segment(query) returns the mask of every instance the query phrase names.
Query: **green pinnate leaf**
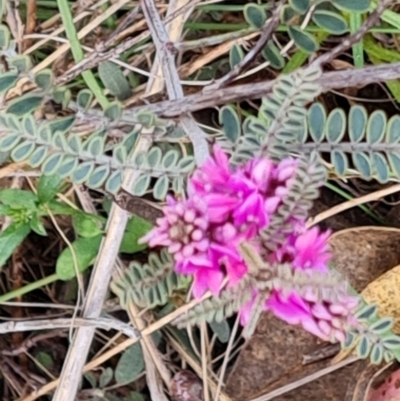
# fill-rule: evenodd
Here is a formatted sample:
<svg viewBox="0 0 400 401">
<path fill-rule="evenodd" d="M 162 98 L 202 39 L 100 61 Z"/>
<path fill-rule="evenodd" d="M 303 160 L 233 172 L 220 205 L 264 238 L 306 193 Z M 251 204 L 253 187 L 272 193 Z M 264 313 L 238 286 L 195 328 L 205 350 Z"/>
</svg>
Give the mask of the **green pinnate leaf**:
<svg viewBox="0 0 400 401">
<path fill-rule="evenodd" d="M 264 24 L 267 18 L 267 16 L 264 8 L 257 4 L 253 3 L 247 3 L 244 7 L 243 11 L 245 19 L 248 24 L 254 28 L 260 29 Z"/>
<path fill-rule="evenodd" d="M 130 97 L 132 92 L 130 87 L 129 82 L 122 72 L 119 66 L 114 63 L 110 61 L 106 61 L 99 64 L 98 70 L 100 78 L 104 85 L 110 92 L 111 94 L 115 96 L 120 100 L 125 100 Z"/>
<path fill-rule="evenodd" d="M 236 143 L 239 138 L 241 134 L 241 125 L 239 117 L 235 109 L 231 106 L 225 106 L 220 109 L 219 114 L 219 123 L 222 125 L 223 131 L 228 140 L 233 143 Z"/>
</svg>

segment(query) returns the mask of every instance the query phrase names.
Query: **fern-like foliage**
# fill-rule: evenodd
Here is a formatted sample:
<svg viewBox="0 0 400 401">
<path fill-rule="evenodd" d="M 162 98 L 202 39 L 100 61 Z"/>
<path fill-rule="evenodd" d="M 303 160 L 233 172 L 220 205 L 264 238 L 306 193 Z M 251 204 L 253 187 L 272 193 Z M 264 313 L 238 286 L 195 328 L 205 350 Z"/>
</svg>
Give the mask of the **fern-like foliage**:
<svg viewBox="0 0 400 401">
<path fill-rule="evenodd" d="M 26 115 L 21 120 L 12 114 L 0 114 L 0 129 L 5 133 L 0 136 L 0 151 L 11 151 L 11 157 L 15 162 L 27 160 L 32 167 L 41 167 L 42 173 L 48 175 L 57 174 L 62 178 L 68 177 L 75 183 L 85 184 L 89 187 L 95 189 L 103 186 L 107 192 L 114 194 L 121 188 L 124 171 L 130 169 L 140 170 L 142 174 L 129 190 L 134 195 L 141 196 L 149 189 L 152 177 L 156 179 L 153 190 L 156 199 L 164 199 L 169 188 L 170 180 L 172 180 L 174 188 L 182 188 L 184 179 L 194 166 L 194 160 L 192 156 L 181 157 L 178 149 L 171 149 L 163 153 L 160 147 L 154 146 L 149 152 L 139 154 L 134 160 L 130 159 L 130 154 L 135 145 L 139 131 L 135 130 L 125 137 L 123 141 L 112 147 L 107 146 L 107 138 L 106 131 L 96 132 L 83 141 L 80 136 L 75 134 L 67 135 L 73 124 L 74 118 L 65 118 L 38 125 L 32 115 Z"/>
<path fill-rule="evenodd" d="M 303 154 L 308 154 L 314 150 L 321 154 L 329 154 L 331 162 L 339 176 L 344 176 L 351 167 L 359 172 L 364 179 L 374 178 L 381 182 L 386 182 L 391 178 L 400 177 L 400 115 L 395 115 L 388 120 L 385 111 L 377 110 L 369 115 L 363 106 L 353 105 L 347 116 L 343 109 L 337 108 L 331 111 L 328 116 L 323 105 L 315 102 L 309 109 L 303 125 L 303 129 L 299 133 L 298 139 L 287 145 L 287 150 Z"/>
<path fill-rule="evenodd" d="M 148 307 L 153 308 L 161 305 L 165 305 L 174 292 L 187 288 L 189 284 L 189 280 L 181 275 L 177 275 L 174 271 L 174 262 L 172 258 L 166 250 L 162 250 L 160 254 L 150 253 L 148 259 L 148 263 L 142 265 L 137 262 L 132 262 L 129 267 L 125 270 L 121 277 L 114 279 L 111 284 L 112 291 L 119 297 L 121 306 L 126 309 L 130 303 L 134 303 L 141 307 Z"/>
<path fill-rule="evenodd" d="M 245 276 L 238 285 L 226 289 L 217 297 L 212 297 L 200 303 L 190 310 L 185 314 L 183 314 L 172 322 L 180 328 L 195 325 L 200 325 L 205 322 L 221 322 L 226 318 L 231 316 L 247 303 L 251 299 L 254 286 L 254 279 L 250 276 Z"/>
</svg>

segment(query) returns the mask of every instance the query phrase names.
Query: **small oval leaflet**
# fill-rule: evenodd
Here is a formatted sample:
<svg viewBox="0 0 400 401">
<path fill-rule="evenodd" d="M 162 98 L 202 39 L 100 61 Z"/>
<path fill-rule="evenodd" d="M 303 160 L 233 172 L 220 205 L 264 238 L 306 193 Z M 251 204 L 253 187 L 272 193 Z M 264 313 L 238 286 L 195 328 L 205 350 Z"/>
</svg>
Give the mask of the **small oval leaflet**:
<svg viewBox="0 0 400 401">
<path fill-rule="evenodd" d="M 233 106 L 228 105 L 221 108 L 219 112 L 219 122 L 222 126 L 224 134 L 230 142 L 235 143 L 239 139 L 241 132 L 241 126 L 239 117 L 236 111 Z"/>
<path fill-rule="evenodd" d="M 337 144 L 341 141 L 345 133 L 346 127 L 346 116 L 344 110 L 339 108 L 335 108 L 329 115 L 327 122 L 326 135 L 329 142 Z"/>
<path fill-rule="evenodd" d="M 166 175 L 162 175 L 162 176 L 158 178 L 156 183 L 154 186 L 153 191 L 153 195 L 155 199 L 160 200 L 164 200 L 168 192 L 169 186 L 169 180 L 167 176 Z"/>
<path fill-rule="evenodd" d="M 90 106 L 93 100 L 93 93 L 88 89 L 84 89 L 80 91 L 79 92 L 77 96 L 77 102 L 79 106 L 85 110 L 87 110 Z"/>
<path fill-rule="evenodd" d="M 331 154 L 331 162 L 334 166 L 336 171 L 339 176 L 343 176 L 346 172 L 348 168 L 348 159 L 345 153 L 339 150 L 333 150 Z"/>
<path fill-rule="evenodd" d="M 325 30 L 330 33 L 338 35 L 345 33 L 349 29 L 346 20 L 340 15 L 334 12 L 325 10 L 315 10 L 313 14 L 312 13 L 312 18 L 313 22 L 321 28 Z"/>
<path fill-rule="evenodd" d="M 377 180 L 382 183 L 386 183 L 388 181 L 389 177 L 389 167 L 388 163 L 386 159 L 382 154 L 377 152 L 373 152 L 372 155 L 372 162 L 375 167 Z"/>
<path fill-rule="evenodd" d="M 132 94 L 129 82 L 122 72 L 119 66 L 114 63 L 110 61 L 106 61 L 99 64 L 98 70 L 100 78 L 106 88 L 115 96 L 120 100 L 125 100 L 129 98 Z"/>
<path fill-rule="evenodd" d="M 56 153 L 51 155 L 50 155 L 48 159 L 44 162 L 41 168 L 43 174 L 50 175 L 55 174 L 59 166 L 63 159 L 63 155 L 60 153 Z"/>
<path fill-rule="evenodd" d="M 258 29 L 261 28 L 264 24 L 267 18 L 267 16 L 264 8 L 257 4 L 253 3 L 247 3 L 244 7 L 243 11 L 246 22 L 251 26 Z"/>
<path fill-rule="evenodd" d="M 103 185 L 103 184 L 109 175 L 110 171 L 110 166 L 108 165 L 102 165 L 104 166 L 99 166 L 96 168 L 94 170 L 87 181 L 86 185 L 91 188 L 94 189 L 98 188 Z"/>
<path fill-rule="evenodd" d="M 301 30 L 301 28 L 296 26 L 288 26 L 288 32 L 290 37 L 300 49 L 308 53 L 312 53 L 317 51 L 319 46 L 318 43 L 313 35 L 305 31 Z"/>
<path fill-rule="evenodd" d="M 285 67 L 285 61 L 284 57 L 280 54 L 280 51 L 271 39 L 267 44 L 262 51 L 262 56 L 263 56 L 265 60 L 269 61 L 271 67 L 280 70 Z"/>
<path fill-rule="evenodd" d="M 33 168 L 37 167 L 41 165 L 45 159 L 48 153 L 48 148 L 44 146 L 40 146 L 42 147 L 38 147 L 31 155 L 29 159 L 29 163 Z"/>
<path fill-rule="evenodd" d="M 174 168 L 175 167 L 178 160 L 179 154 L 177 150 L 172 149 L 165 153 L 165 154 L 163 157 L 162 163 L 162 167 L 166 170 L 170 170 Z"/>
<path fill-rule="evenodd" d="M 17 72 L 13 71 L 8 71 L 10 72 L 3 73 L 0 77 L 0 93 L 2 94 L 14 86 L 15 86 L 19 76 Z"/>
<path fill-rule="evenodd" d="M 85 182 L 88 178 L 92 172 L 94 168 L 94 163 L 90 161 L 81 164 L 74 170 L 71 176 L 72 181 L 73 181 L 78 184 L 81 184 Z"/>
<path fill-rule="evenodd" d="M 21 117 L 32 112 L 40 106 L 44 98 L 40 95 L 32 94 L 27 94 L 22 96 L 21 96 L 10 102 L 9 106 L 7 107 L 6 112 L 13 114 L 16 116 Z"/>
<path fill-rule="evenodd" d="M 17 143 L 21 140 L 21 136 L 17 133 L 10 133 L 0 139 L 0 151 L 5 152 L 9 151 L 15 147 Z"/>
<path fill-rule="evenodd" d="M 110 193 L 113 194 L 117 193 L 120 188 L 121 188 L 123 177 L 122 171 L 120 170 L 115 170 L 107 180 L 105 187 L 105 190 Z"/>
<path fill-rule="evenodd" d="M 368 155 L 362 152 L 354 152 L 352 156 L 354 164 L 364 179 L 370 179 L 372 175 L 372 168 Z"/>
<path fill-rule="evenodd" d="M 359 341 L 356 349 L 357 353 L 358 356 L 363 359 L 367 358 L 370 353 L 371 347 L 371 343 L 366 335 L 362 335 Z"/>
<path fill-rule="evenodd" d="M 27 159 L 33 151 L 35 147 L 34 143 L 29 141 L 25 141 L 21 143 L 16 147 L 15 147 L 11 153 L 11 157 L 15 162 L 19 162 Z"/>
<path fill-rule="evenodd" d="M 387 125 L 387 118 L 385 113 L 381 110 L 376 110 L 372 112 L 369 118 L 367 126 L 367 143 L 373 144 L 381 142 L 385 134 Z"/>
<path fill-rule="evenodd" d="M 151 177 L 148 175 L 141 175 L 138 179 L 134 184 L 132 188 L 132 194 L 136 195 L 137 196 L 143 196 L 146 192 L 150 184 Z"/>
<path fill-rule="evenodd" d="M 65 178 L 67 177 L 75 170 L 79 163 L 79 161 L 76 157 L 72 156 L 65 156 L 63 160 L 59 166 L 57 170 L 57 173 L 60 177 Z"/>
<path fill-rule="evenodd" d="M 353 12 L 359 12 L 359 13 L 368 11 L 368 10 L 370 6 L 370 0 L 335 0 L 335 1 L 331 3 L 336 7 L 342 10 Z"/>
<path fill-rule="evenodd" d="M 400 116 L 396 115 L 392 117 L 391 117 L 388 123 L 386 133 L 386 141 L 389 143 L 399 143 L 400 141 Z"/>
<path fill-rule="evenodd" d="M 310 0 L 289 0 L 289 3 L 292 8 L 301 14 L 304 14 L 309 10 L 310 6 Z"/>
<path fill-rule="evenodd" d="M 366 109 L 362 106 L 355 105 L 351 107 L 349 115 L 349 134 L 351 141 L 356 143 L 361 141 L 364 136 L 366 129 L 366 127 L 368 116 Z"/>
<path fill-rule="evenodd" d="M 240 63 L 244 57 L 244 53 L 242 48 L 238 44 L 234 44 L 231 48 L 229 52 L 229 63 L 232 70 L 236 65 Z"/>
<path fill-rule="evenodd" d="M 148 152 L 147 157 L 147 162 L 150 167 L 153 168 L 154 168 L 161 164 L 159 163 L 161 162 L 162 154 L 161 150 L 159 147 L 155 146 Z"/>
<path fill-rule="evenodd" d="M 135 380 L 140 373 L 144 370 L 144 366 L 143 353 L 141 347 L 139 343 L 135 343 L 124 352 L 121 357 L 116 367 L 115 372 L 115 379 L 118 384 L 126 384 L 130 383 Z"/>
<path fill-rule="evenodd" d="M 41 89 L 46 92 L 50 90 L 52 88 L 53 82 L 53 74 L 51 70 L 49 69 L 45 69 L 36 73 L 34 79 L 37 86 Z"/>
<path fill-rule="evenodd" d="M 392 329 L 393 323 L 394 323 L 393 318 L 387 317 L 385 317 L 370 325 L 369 330 L 377 334 L 382 334 Z"/>
<path fill-rule="evenodd" d="M 319 103 L 315 103 L 309 108 L 308 115 L 308 119 L 309 131 L 313 141 L 318 143 L 322 141 L 324 137 L 324 131 L 326 123 L 326 113 L 325 109 L 323 105 Z"/>
</svg>

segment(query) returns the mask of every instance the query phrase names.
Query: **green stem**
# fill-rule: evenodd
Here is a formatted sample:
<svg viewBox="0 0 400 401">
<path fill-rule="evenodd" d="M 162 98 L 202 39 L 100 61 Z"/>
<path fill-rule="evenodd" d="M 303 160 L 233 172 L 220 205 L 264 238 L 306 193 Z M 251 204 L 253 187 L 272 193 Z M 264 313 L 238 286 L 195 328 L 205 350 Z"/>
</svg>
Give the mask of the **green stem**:
<svg viewBox="0 0 400 401">
<path fill-rule="evenodd" d="M 12 299 L 23 295 L 40 288 L 44 286 L 52 283 L 58 280 L 58 277 L 56 273 L 53 274 L 47 277 L 45 277 L 39 280 L 22 287 L 15 290 L 2 295 L 0 295 L 0 303 L 8 301 Z"/>
<path fill-rule="evenodd" d="M 65 29 L 66 35 L 70 43 L 71 47 L 71 51 L 73 55 L 75 62 L 80 62 L 84 57 L 84 53 L 80 44 L 75 27 L 70 9 L 70 5 L 68 4 L 67 0 L 57 0 L 59 10 Z M 82 71 L 82 75 L 87 85 L 93 93 L 97 100 L 104 110 L 107 107 L 109 103 L 106 97 L 104 96 L 103 91 L 96 80 L 92 71 L 88 70 L 86 71 Z"/>
</svg>

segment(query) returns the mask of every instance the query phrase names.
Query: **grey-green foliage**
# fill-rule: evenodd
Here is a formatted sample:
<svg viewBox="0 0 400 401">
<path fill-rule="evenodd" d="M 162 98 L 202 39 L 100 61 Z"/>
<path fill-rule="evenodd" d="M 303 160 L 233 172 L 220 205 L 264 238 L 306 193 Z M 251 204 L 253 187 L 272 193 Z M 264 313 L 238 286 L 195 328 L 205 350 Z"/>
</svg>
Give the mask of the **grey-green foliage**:
<svg viewBox="0 0 400 401">
<path fill-rule="evenodd" d="M 400 337 L 393 334 L 392 329 L 393 323 L 393 319 L 388 317 L 380 318 L 378 314 L 378 307 L 374 304 L 368 304 L 362 302 L 354 316 L 356 322 L 350 330 L 346 334 L 346 340 L 342 345 L 344 349 L 351 349 L 355 348 L 357 355 L 361 358 L 370 358 L 372 364 L 379 365 L 384 361 L 387 363 L 395 359 L 399 360 L 400 356 Z"/>
<path fill-rule="evenodd" d="M 107 192 L 114 193 L 118 192 L 122 184 L 124 170 L 131 169 L 139 170 L 142 174 L 134 184 L 131 190 L 135 195 L 141 196 L 150 188 L 152 179 L 156 179 L 153 191 L 154 196 L 158 199 L 164 199 L 170 184 L 170 180 L 181 182 L 194 166 L 193 156 L 180 157 L 178 150 L 172 149 L 163 153 L 156 145 L 147 153 L 138 155 L 133 161 L 130 157 L 131 151 L 135 144 L 139 131 L 137 130 L 126 136 L 123 141 L 110 148 L 106 143 L 106 131 L 99 131 L 92 134 L 84 140 L 77 134 L 68 134 L 74 122 L 74 118 L 64 118 L 38 124 L 31 115 L 25 115 L 21 120 L 12 114 L 0 114 L 0 126 L 5 133 L 0 140 L 0 151 L 4 152 L 11 151 L 11 158 L 17 162 L 27 160 L 32 167 L 41 167 L 42 173 L 48 175 L 57 174 L 63 178 L 69 177 L 73 181 L 80 184 L 85 184 L 89 187 L 94 189 L 104 186 Z M 106 152 L 113 152 L 109 156 Z"/>
<path fill-rule="evenodd" d="M 148 258 L 148 262 L 142 265 L 137 262 L 132 262 L 127 270 L 125 270 L 122 276 L 113 280 L 111 284 L 111 288 L 115 294 L 119 297 L 121 306 L 127 308 L 131 302 L 142 307 L 148 307 L 153 308 L 156 306 L 165 305 L 174 292 L 187 288 L 189 284 L 188 279 L 181 275 L 177 275 L 174 271 L 174 262 L 171 256 L 164 248 L 159 255 L 151 252 Z"/>
<path fill-rule="evenodd" d="M 316 151 L 321 154 L 326 153 L 330 155 L 330 160 L 338 175 L 342 176 L 346 174 L 350 168 L 357 170 L 364 179 L 376 178 L 379 182 L 386 182 L 391 178 L 400 176 L 400 115 L 395 115 L 388 119 L 384 111 L 376 110 L 369 115 L 363 106 L 353 105 L 347 115 L 341 108 L 333 109 L 328 115 L 323 105 L 315 102 L 309 109 L 303 125 L 303 129 L 299 133 L 298 140 L 287 146 L 288 150 L 296 150 L 308 155 L 311 151 Z"/>
</svg>

